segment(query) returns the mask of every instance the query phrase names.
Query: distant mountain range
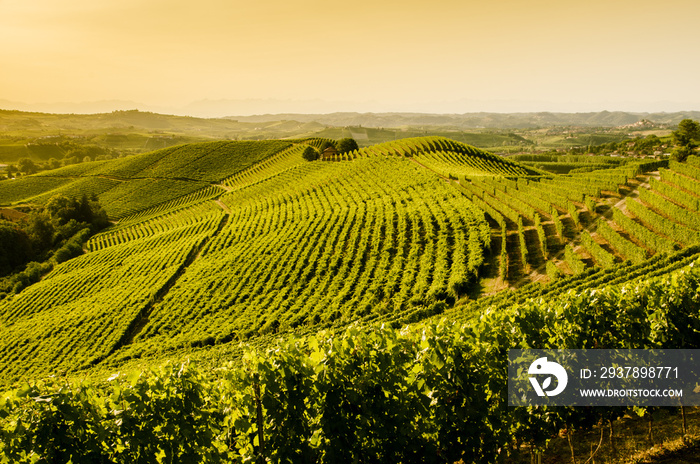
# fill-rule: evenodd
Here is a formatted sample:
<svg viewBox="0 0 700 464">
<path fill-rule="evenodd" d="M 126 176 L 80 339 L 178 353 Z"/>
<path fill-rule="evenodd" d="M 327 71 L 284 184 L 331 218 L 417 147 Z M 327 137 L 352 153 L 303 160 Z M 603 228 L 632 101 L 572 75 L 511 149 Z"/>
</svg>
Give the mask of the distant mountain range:
<svg viewBox="0 0 700 464">
<path fill-rule="evenodd" d="M 634 124 L 644 120 L 657 124 L 677 125 L 681 120 L 688 118 L 696 120 L 700 119 L 700 111 L 665 113 L 639 113 L 602 111 L 587 113 L 553 113 L 549 112 L 527 113 L 477 113 L 455 114 L 395 113 L 342 113 L 320 114 L 270 114 L 254 116 L 234 116 L 230 117 L 241 122 L 265 122 L 281 120 L 292 120 L 302 122 L 313 122 L 334 126 L 356 126 L 392 128 L 406 126 L 434 126 L 459 129 L 488 128 L 529 128 L 559 126 L 616 127 Z"/>
<path fill-rule="evenodd" d="M 226 119 L 249 122 L 296 121 L 302 123 L 314 122 L 330 126 L 356 126 L 389 128 L 430 126 L 463 130 L 483 128 L 496 129 L 549 127 L 556 126 L 618 127 L 634 124 L 644 120 L 657 124 L 677 125 L 684 118 L 700 119 L 700 111 L 664 112 L 638 112 L 608 111 L 577 113 L 549 112 L 530 112 L 508 113 L 486 112 L 442 114 L 407 112 L 323 112 L 329 103 L 319 100 L 300 101 L 265 99 L 224 100 L 204 100 L 192 103 L 182 108 L 150 106 L 131 101 L 114 100 L 80 103 L 68 103 L 28 104 L 0 99 L 0 109 L 63 114 L 93 114 L 136 109 L 166 115 L 193 116 L 199 118 L 227 115 Z M 356 108 L 362 104 L 352 104 Z"/>
</svg>

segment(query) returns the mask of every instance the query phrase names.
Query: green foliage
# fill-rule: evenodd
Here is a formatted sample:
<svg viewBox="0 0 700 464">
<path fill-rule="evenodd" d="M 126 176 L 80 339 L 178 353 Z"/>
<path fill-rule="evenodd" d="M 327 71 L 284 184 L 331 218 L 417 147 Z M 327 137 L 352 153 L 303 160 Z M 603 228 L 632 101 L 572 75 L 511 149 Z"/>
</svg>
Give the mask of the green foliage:
<svg viewBox="0 0 700 464">
<path fill-rule="evenodd" d="M 484 186 L 488 186 L 490 193 L 499 200 L 511 207 L 515 211 L 534 221 L 537 214 L 534 207 L 530 205 L 530 203 L 524 200 L 521 195 L 518 195 L 518 191 L 511 186 L 507 186 L 504 181 L 498 181 L 494 178 L 482 178 L 478 184 Z"/>
<path fill-rule="evenodd" d="M 546 260 L 546 273 L 550 280 L 553 281 L 557 279 L 561 276 L 561 272 L 554 262 L 548 260 L 547 262 Z"/>
<path fill-rule="evenodd" d="M 671 153 L 673 160 L 680 162 L 684 162 L 690 156 L 696 153 L 694 149 L 688 146 L 682 145 L 673 149 Z"/>
<path fill-rule="evenodd" d="M 0 240 L 0 275 L 7 275 L 0 282 L 0 292 L 17 294 L 30 285 L 36 283 L 46 274 L 52 270 L 54 265 L 64 262 L 83 253 L 83 246 L 90 236 L 108 224 L 106 215 L 97 202 L 89 200 L 85 195 L 81 200 L 71 199 L 58 195 L 50 200 L 45 208 L 33 211 L 18 225 L 5 222 L 0 222 L 0 234 L 9 240 Z M 43 262 L 29 262 L 32 258 Z"/>
<path fill-rule="evenodd" d="M 452 462 L 459 459 L 493 461 L 508 433 L 497 411 L 505 406 L 503 363 L 496 368 L 468 329 L 449 326 L 431 326 L 416 334 L 402 334 L 388 329 L 350 330 L 336 337 L 311 338 L 305 348 L 293 339 L 261 355 L 246 353 L 241 367 L 228 366 L 217 370 L 218 380 L 207 379 L 188 364 L 166 365 L 155 371 L 113 376 L 101 386 L 55 382 L 31 384 L 17 391 L 2 405 L 0 456 L 18 462 L 31 454 L 51 462 L 152 462 L 154 455 L 159 462 L 210 462 L 267 459 L 278 462 Z M 10 424 L 20 420 L 24 426 L 18 430 Z"/>
<path fill-rule="evenodd" d="M 508 271 L 509 259 L 507 249 L 507 232 L 505 222 L 501 226 L 501 250 L 499 260 L 499 274 L 504 282 L 508 279 Z"/>
<path fill-rule="evenodd" d="M 468 181 L 464 180 L 459 185 L 460 189 L 473 203 L 476 206 L 490 216 L 495 221 L 499 224 L 501 230 L 500 234 L 501 238 L 500 254 L 499 259 L 499 274 L 504 281 L 508 279 L 508 254 L 506 245 L 507 243 L 507 227 L 506 222 L 502 214 L 495 209 L 489 204 L 482 200 L 477 196 L 473 194 L 473 190 L 470 190 L 467 186 L 471 185 Z"/>
<path fill-rule="evenodd" d="M 205 463 L 266 461 L 279 462 L 496 462 L 504 459 L 513 440 L 542 450 L 562 427 L 576 430 L 625 413 L 625 408 L 508 408 L 507 403 L 507 348 L 569 349 L 602 348 L 698 348 L 700 265 L 695 259 L 689 266 L 661 277 L 646 277 L 617 286 L 571 291 L 554 297 L 523 300 L 498 311 L 488 311 L 471 324 L 431 323 L 398 330 L 377 327 L 351 328 L 334 335 L 323 333 L 303 339 L 288 338 L 263 351 L 247 349 L 239 365 L 225 365 L 206 375 L 186 362 L 157 369 L 114 375 L 101 384 L 55 380 L 25 383 L 0 399 L 0 462 L 201 462 Z"/>
<path fill-rule="evenodd" d="M 588 196 L 586 196 L 584 200 L 584 201 L 586 208 L 590 213 L 595 214 L 596 212 L 596 201 L 592 198 Z"/>
<path fill-rule="evenodd" d="M 140 155 L 108 161 L 100 161 L 71 165 L 16 181 L 11 185 L 0 184 L 0 205 L 26 201 L 44 203 L 54 194 L 60 193 L 66 196 L 79 196 L 84 193 L 97 195 L 110 217 L 119 218 L 191 193 L 208 186 L 210 182 L 218 182 L 290 147 L 290 143 L 281 141 L 239 142 L 221 141 L 172 147 Z"/>
<path fill-rule="evenodd" d="M 525 237 L 523 223 L 522 218 L 518 216 L 517 221 L 517 228 L 519 242 L 519 246 L 521 259 L 522 267 L 525 272 L 528 272 L 529 270 L 528 260 L 529 254 Z"/>
<path fill-rule="evenodd" d="M 650 229 L 675 241 L 687 245 L 700 242 L 700 231 L 692 230 L 687 227 L 672 221 L 658 214 L 636 201 L 628 201 L 627 206 L 630 211 L 643 222 L 648 225 Z"/>
<path fill-rule="evenodd" d="M 26 175 L 30 175 L 36 173 L 38 169 L 36 165 L 31 159 L 27 158 L 22 158 L 18 160 L 18 169 Z"/>
<path fill-rule="evenodd" d="M 696 212 L 700 211 L 700 198 L 690 194 L 684 190 L 676 187 L 671 184 L 651 178 L 650 183 L 652 190 L 661 194 L 683 208 L 692 212 Z"/>
<path fill-rule="evenodd" d="M 695 211 L 680 207 L 674 203 L 665 199 L 652 190 L 644 189 L 639 189 L 639 198 L 645 203 L 649 205 L 657 211 L 663 213 L 674 221 L 680 223 L 697 231 L 700 230 L 700 216 Z"/>
<path fill-rule="evenodd" d="M 418 137 L 398 140 L 368 147 L 359 150 L 358 156 L 390 156 L 413 157 L 427 167 L 446 176 L 452 175 L 460 178 L 487 175 L 505 175 L 512 176 L 538 174 L 532 170 L 513 161 L 443 137 Z"/>
<path fill-rule="evenodd" d="M 59 178 L 31 176 L 12 180 L 11 182 L 0 182 L 0 204 L 9 205 L 23 200 L 27 200 L 33 197 L 53 190 L 61 186 L 71 183 L 73 179 L 67 178 Z"/>
<path fill-rule="evenodd" d="M 54 158 L 50 158 L 46 163 L 46 168 L 52 170 L 61 167 L 61 162 Z"/>
<path fill-rule="evenodd" d="M 688 191 L 692 193 L 696 192 L 698 187 L 698 182 L 695 180 L 684 175 L 682 175 L 672 170 L 666 169 L 660 169 L 661 179 L 664 181 L 674 185 Z"/>
<path fill-rule="evenodd" d="M 583 273 L 585 269 L 585 264 L 580 257 L 574 250 L 570 244 L 565 245 L 565 259 L 571 269 L 575 275 Z"/>
<path fill-rule="evenodd" d="M 137 179 L 121 183 L 99 195 L 98 197 L 109 217 L 116 219 L 135 214 L 139 212 L 179 198 L 187 196 L 209 187 L 208 183 L 173 179 Z"/>
<path fill-rule="evenodd" d="M 319 145 L 318 146 L 318 151 L 319 153 L 323 153 L 327 148 L 331 148 L 331 147 L 335 148 L 335 141 L 329 140 L 321 140 Z"/>
<path fill-rule="evenodd" d="M 646 250 L 625 239 L 610 226 L 607 221 L 601 220 L 598 224 L 596 231 L 616 250 L 625 258 L 635 263 L 640 263 L 646 259 Z"/>
<path fill-rule="evenodd" d="M 359 149 L 357 142 L 352 138 L 343 138 L 338 140 L 336 144 L 338 152 L 342 154 L 351 152 Z"/>
<path fill-rule="evenodd" d="M 128 376 L 113 375 L 106 385 L 96 386 L 85 383 L 77 384 L 56 380 L 27 384 L 5 400 L 3 411 L 20 424 L 20 428 L 1 428 L 5 439 L 0 447 L 1 457 L 8 462 L 92 463 L 97 462 L 126 463 L 175 462 L 219 462 L 224 450 L 223 445 L 215 441 L 215 428 L 222 417 L 212 385 L 197 371 L 185 363 L 179 366 L 165 365 L 154 372 L 135 373 Z"/>
<path fill-rule="evenodd" d="M 634 221 L 623 213 L 617 208 L 612 208 L 613 220 L 623 229 L 643 243 L 647 248 L 661 252 L 670 252 L 676 249 L 676 244 L 672 241 L 657 234 L 645 227 Z M 629 202 L 632 203 L 631 199 Z"/>
<path fill-rule="evenodd" d="M 56 263 L 59 264 L 82 254 L 83 252 L 83 245 L 87 240 L 91 233 L 89 227 L 81 230 L 72 237 L 62 246 L 55 251 L 53 257 Z"/>
<path fill-rule="evenodd" d="M 0 340 L 0 369 L 5 380 L 15 378 L 27 372 L 48 373 L 57 370 L 70 370 L 96 363 L 118 348 L 133 336 L 133 328 L 161 292 L 172 284 L 174 278 L 195 255 L 204 241 L 216 231 L 223 212 L 210 210 L 201 212 L 196 220 L 183 224 L 171 224 L 171 228 L 144 239 L 127 241 L 96 252 L 84 254 L 54 266 L 52 271 L 42 279 L 4 302 L 3 311 L 3 336 Z M 77 245 L 84 237 L 79 236 L 75 240 L 66 242 L 65 249 L 53 256 L 58 262 L 72 252 L 83 251 Z M 60 358 L 56 358 L 52 347 L 62 346 Z M 99 337 L 84 336 L 88 328 L 97 332 Z M 22 363 L 13 362 L 19 357 L 27 360 Z"/>
<path fill-rule="evenodd" d="M 672 132 L 674 143 L 681 146 L 689 148 L 695 148 L 697 145 L 696 140 L 700 139 L 700 125 L 698 122 L 691 119 L 684 119 L 679 124 L 677 130 Z"/>
<path fill-rule="evenodd" d="M 498 211 L 498 214 L 503 216 L 515 223 L 521 218 L 519 213 L 510 206 L 494 196 L 496 194 L 496 190 L 490 185 L 477 181 L 473 181 L 470 183 L 465 180 L 462 184 L 465 188 L 475 194 L 483 200 L 483 202 L 478 202 L 479 205 L 487 203 L 491 209 Z M 502 194 L 501 196 L 499 190 L 499 196 L 507 201 L 509 201 Z M 471 199 L 475 202 L 474 198 Z"/>
<path fill-rule="evenodd" d="M 588 231 L 583 231 L 581 234 L 581 243 L 601 267 L 606 268 L 612 267 L 614 264 L 614 256 L 603 248 L 602 246 L 595 241 Z"/>
<path fill-rule="evenodd" d="M 17 224 L 6 221 L 0 221 L 0 275 L 4 275 L 29 261 L 33 255 L 30 239 L 26 232 L 20 228 Z"/>
<path fill-rule="evenodd" d="M 560 218 L 559 213 L 556 208 L 552 208 L 552 219 L 555 226 L 555 229 L 560 240 L 564 240 L 564 226 Z"/>
<path fill-rule="evenodd" d="M 103 228 L 108 224 L 106 215 L 97 202 L 89 200 L 87 195 L 83 195 L 81 199 L 73 198 L 69 198 L 62 195 L 55 195 L 48 201 L 44 207 L 54 225 L 61 226 L 72 220 L 93 225 L 96 230 Z"/>
<path fill-rule="evenodd" d="M 295 164 L 265 180 L 234 180 L 232 191 L 212 201 L 222 190 L 217 188 L 192 193 L 183 203 L 176 201 L 135 214 L 91 239 L 86 246 L 90 253 L 59 265 L 39 283 L 6 303 L 18 321 L 7 333 L 8 344 L 0 346 L 0 370 L 9 378 L 25 370 L 56 368 L 50 363 L 41 368 L 42 355 L 36 356 L 36 364 L 11 366 L 8 360 L 37 345 L 12 347 L 9 342 L 26 336 L 30 324 L 41 324 L 42 344 L 62 344 L 74 335 L 73 330 L 57 331 L 62 316 L 73 311 L 77 331 L 99 324 L 105 335 L 99 342 L 70 344 L 59 365 L 76 366 L 100 360 L 109 353 L 118 359 L 152 355 L 158 351 L 210 345 L 288 331 L 341 325 L 353 320 L 395 317 L 419 319 L 451 305 L 475 285 L 490 239 L 489 228 L 482 211 L 429 171 L 402 158 L 359 158 L 350 163 L 303 163 L 299 149 L 289 155 L 297 158 Z M 57 299 L 52 292 L 70 285 Z M 41 311 L 51 301 L 51 314 Z M 266 310 L 256 315 L 256 307 Z"/>
<path fill-rule="evenodd" d="M 567 203 L 567 210 L 576 227 L 580 228 L 581 226 L 577 207 L 573 202 L 569 201 Z"/>
<path fill-rule="evenodd" d="M 319 157 L 319 152 L 313 146 L 309 145 L 308 144 L 302 153 L 302 158 L 306 160 L 307 161 L 314 161 L 318 159 Z"/>
<path fill-rule="evenodd" d="M 671 160 L 668 167 L 675 172 L 682 174 L 690 178 L 695 181 L 700 181 L 700 167 L 697 166 L 690 163 L 682 163 L 675 161 Z"/>
<path fill-rule="evenodd" d="M 29 262 L 25 267 L 23 271 L 12 274 L 7 277 L 0 279 L 0 291 L 5 294 L 19 293 L 25 288 L 39 281 L 45 275 L 53 269 L 53 262 L 49 261 L 41 262 Z M 82 252 L 82 247 L 80 251 Z"/>
<path fill-rule="evenodd" d="M 692 346 L 697 323 L 697 297 L 672 280 L 636 282 L 624 291 L 602 287 L 677 268 L 691 254 L 642 261 L 645 251 L 599 229 L 611 246 L 638 265 L 618 264 L 584 232 L 582 241 L 605 270 L 588 270 L 569 244 L 563 253 L 575 276 L 562 276 L 551 260 L 545 266 L 554 286 L 530 285 L 472 303 L 463 297 L 477 281 L 491 237 L 485 213 L 499 225 L 501 233 L 500 275 L 508 279 L 507 229 L 517 227 L 520 261 L 528 268 L 523 216 L 532 219 L 546 258 L 548 237 L 542 224 L 549 213 L 561 238 L 565 237 L 558 211 L 583 200 L 590 210 L 591 195 L 615 189 L 643 167 L 637 165 L 546 180 L 493 178 L 492 173 L 516 175 L 523 166 L 484 155 L 446 139 L 426 137 L 360 150 L 336 163 L 304 163 L 302 155 L 307 143 L 290 144 L 249 164 L 242 162 L 222 180 L 229 191 L 194 179 L 212 174 L 184 164 L 185 156 L 207 161 L 211 146 L 179 147 L 123 161 L 96 162 L 57 169 L 59 175 L 82 177 L 122 220 L 84 245 L 91 252 L 61 263 L 83 247 L 78 206 L 61 198 L 49 201 L 44 212 L 30 219 L 31 237 L 60 238 L 49 262 L 28 265 L 0 303 L 4 334 L 0 342 L 0 372 L 4 381 L 83 368 L 142 357 L 145 361 L 194 348 L 203 357 L 217 350 L 235 358 L 239 339 L 270 349 L 247 354 L 239 364 L 226 366 L 205 377 L 186 365 L 179 384 L 180 365 L 91 387 L 94 394 L 85 406 L 76 384 L 52 385 L 15 406 L 0 402 L 0 454 L 11 451 L 19 463 L 31 452 L 57 462 L 81 459 L 74 449 L 93 462 L 218 462 L 269 460 L 273 462 L 492 462 L 503 458 L 512 437 L 541 449 L 561 426 L 584 427 L 600 417 L 596 413 L 565 410 L 509 411 L 505 406 L 505 350 L 510 347 L 661 346 L 665 341 Z M 617 219 L 618 224 L 652 251 L 673 250 L 673 243 L 636 221 Z M 63 388 L 62 410 L 96 419 L 61 422 L 42 410 L 42 399 Z M 392 327 L 438 314 L 471 323 L 467 326 L 425 324 L 401 331 L 366 326 L 376 321 Z M 446 182 L 412 160 L 432 162 L 441 173 L 460 165 L 473 176 L 471 181 Z M 13 427 L 27 405 L 28 416 L 64 425 Z M 305 340 L 270 341 L 283 333 L 317 333 L 324 327 L 334 330 Z M 195 176 L 186 178 L 142 179 L 142 173 Z M 45 445 L 32 430 L 62 437 Z M 678 274 L 672 278 L 692 287 L 696 281 Z M 665 323 L 683 324 L 681 337 Z M 339 329 L 356 320 L 362 328 Z M 630 300 L 631 288 L 645 298 Z M 181 394 L 199 409 L 190 410 Z M 32 197 L 49 199 L 45 190 Z"/>
<path fill-rule="evenodd" d="M 536 214 L 535 217 L 534 226 L 538 235 L 540 246 L 542 251 L 543 259 L 547 259 L 548 250 L 547 245 L 547 236 L 541 222 L 540 216 Z"/>
<path fill-rule="evenodd" d="M 698 145 L 697 140 L 700 140 L 700 124 L 696 121 L 689 119 L 684 119 L 679 124 L 677 130 L 672 133 L 673 141 L 677 145 L 672 152 L 673 159 L 679 162 L 683 162 L 690 156 L 695 154 L 695 149 Z"/>
</svg>

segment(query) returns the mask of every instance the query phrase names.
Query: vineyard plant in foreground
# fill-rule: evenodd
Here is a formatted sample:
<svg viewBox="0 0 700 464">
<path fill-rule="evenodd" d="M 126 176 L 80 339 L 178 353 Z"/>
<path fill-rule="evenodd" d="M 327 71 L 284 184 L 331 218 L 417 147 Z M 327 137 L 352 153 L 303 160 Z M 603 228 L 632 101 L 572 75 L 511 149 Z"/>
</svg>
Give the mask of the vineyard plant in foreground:
<svg viewBox="0 0 700 464">
<path fill-rule="evenodd" d="M 633 410 L 598 408 L 508 408 L 506 402 L 508 348 L 697 348 L 700 325 L 700 264 L 699 173 L 694 156 L 686 163 L 659 161 L 596 163 L 566 175 L 551 174 L 443 137 L 418 137 L 363 147 L 322 138 L 253 142 L 213 142 L 177 146 L 126 158 L 83 163 L 27 176 L 0 184 L 0 206 L 28 211 L 51 203 L 51 198 L 83 191 L 102 203 L 112 224 L 86 241 L 82 234 L 72 259 L 56 259 L 46 268 L 34 262 L 13 266 L 34 278 L 1 294 L 0 316 L 0 462 L 163 462 L 499 462 L 519 446 L 540 453 L 562 429 L 573 435 Z M 2 232 L 18 237 L 22 228 L 7 220 Z"/>
<path fill-rule="evenodd" d="M 576 430 L 624 412 L 621 408 L 508 408 L 506 404 L 507 348 L 548 348 L 699 348 L 694 332 L 700 329 L 699 309 L 700 263 L 696 263 L 663 277 L 633 281 L 621 286 L 569 294 L 553 300 L 528 300 L 502 312 L 487 312 L 474 324 L 422 324 L 401 330 L 350 328 L 338 335 L 321 334 L 305 339 L 289 338 L 263 353 L 247 352 L 239 365 L 223 366 L 206 375 L 186 362 L 180 365 L 166 364 L 159 369 L 115 375 L 98 384 L 52 380 L 28 383 L 4 397 L 0 403 L 0 455 L 5 462 L 31 462 L 38 458 L 53 462 L 139 462 L 149 455 L 163 462 L 241 462 L 265 458 L 277 462 L 496 462 L 516 440 L 541 448 L 561 428 Z"/>
</svg>

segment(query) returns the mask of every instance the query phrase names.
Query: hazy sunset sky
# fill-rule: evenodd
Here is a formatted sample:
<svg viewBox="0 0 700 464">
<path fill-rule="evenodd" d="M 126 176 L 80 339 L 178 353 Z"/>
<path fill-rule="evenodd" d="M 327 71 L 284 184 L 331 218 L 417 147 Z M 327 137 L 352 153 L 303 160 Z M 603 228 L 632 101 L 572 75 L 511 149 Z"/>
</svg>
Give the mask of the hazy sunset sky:
<svg viewBox="0 0 700 464">
<path fill-rule="evenodd" d="M 463 112 L 480 111 L 585 111 L 598 110 L 667 111 L 700 109 L 700 0 L 589 0 L 403 1 L 238 0 L 0 0 L 0 99 L 26 103 L 124 100 L 179 109 L 194 101 L 227 99 L 324 100 L 330 110 Z"/>
</svg>

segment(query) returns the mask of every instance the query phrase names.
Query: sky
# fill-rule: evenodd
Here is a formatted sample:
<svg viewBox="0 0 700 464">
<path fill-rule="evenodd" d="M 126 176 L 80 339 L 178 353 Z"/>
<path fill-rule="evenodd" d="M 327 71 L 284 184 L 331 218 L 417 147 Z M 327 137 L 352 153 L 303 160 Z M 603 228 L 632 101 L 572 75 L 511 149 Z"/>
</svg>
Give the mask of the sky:
<svg viewBox="0 0 700 464">
<path fill-rule="evenodd" d="M 333 0 L 0 0 L 0 100 L 35 104 L 119 101 L 179 112 L 223 112 L 240 115 L 263 109 L 267 112 L 408 111 L 441 113 L 541 111 L 672 111 L 700 109 L 700 36 L 697 32 L 700 4 L 698 0 L 527 0 L 384 0 L 341 2 Z"/>
</svg>

